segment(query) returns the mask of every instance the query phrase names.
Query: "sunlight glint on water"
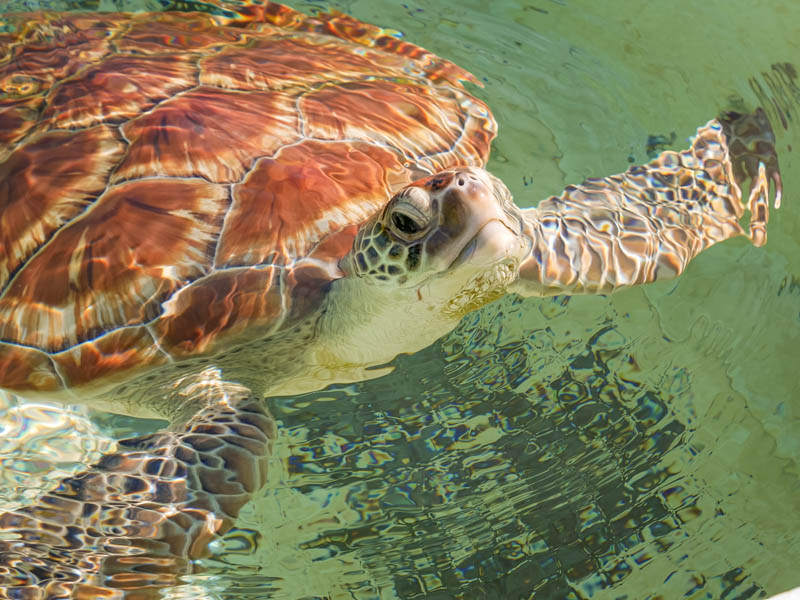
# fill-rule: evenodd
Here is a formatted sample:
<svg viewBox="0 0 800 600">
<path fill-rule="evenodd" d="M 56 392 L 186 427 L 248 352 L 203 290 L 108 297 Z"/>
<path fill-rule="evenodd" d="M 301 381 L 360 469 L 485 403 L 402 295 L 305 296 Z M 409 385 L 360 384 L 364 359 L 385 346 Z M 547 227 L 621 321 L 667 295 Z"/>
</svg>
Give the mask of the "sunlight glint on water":
<svg viewBox="0 0 800 600">
<path fill-rule="evenodd" d="M 800 439 L 795 433 L 800 412 L 797 367 L 800 351 L 800 213 L 794 191 L 798 190 L 796 85 L 771 68 L 774 63 L 800 62 L 797 31 L 800 9 L 792 2 L 772 2 L 764 12 L 745 2 L 605 3 L 540 0 L 536 2 L 403 3 L 366 1 L 300 2 L 292 6 L 310 12 L 328 6 L 401 31 L 409 39 L 472 70 L 487 86 L 477 93 L 493 108 L 501 129 L 489 167 L 507 183 L 521 205 L 530 205 L 585 177 L 616 173 L 671 144 L 676 148 L 721 108 L 736 108 L 779 96 L 788 131 L 774 113 L 786 190 L 784 207 L 772 217 L 769 246 L 757 250 L 744 241 L 727 243 L 701 256 L 680 280 L 602 297 L 524 301 L 508 297 L 465 319 L 455 333 L 415 356 L 398 358 L 396 373 L 383 379 L 292 398 L 273 399 L 270 406 L 282 425 L 267 488 L 247 508 L 236 529 L 214 545 L 214 554 L 170 598 L 378 599 L 657 598 L 755 598 L 800 584 L 795 558 L 800 552 Z M 138 6 L 102 0 L 101 9 Z"/>
</svg>

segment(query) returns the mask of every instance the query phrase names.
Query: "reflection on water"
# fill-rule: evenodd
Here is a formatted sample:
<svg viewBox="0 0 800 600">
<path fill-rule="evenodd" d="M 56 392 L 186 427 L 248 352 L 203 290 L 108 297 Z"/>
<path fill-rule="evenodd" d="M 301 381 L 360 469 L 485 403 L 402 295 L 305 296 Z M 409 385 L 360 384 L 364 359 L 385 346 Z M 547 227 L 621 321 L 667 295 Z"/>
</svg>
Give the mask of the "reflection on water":
<svg viewBox="0 0 800 600">
<path fill-rule="evenodd" d="M 438 346 L 399 365 L 409 380 L 401 391 L 378 381 L 327 395 L 335 403 L 292 399 L 279 404 L 280 416 L 289 428 L 287 467 L 280 488 L 266 495 L 257 510 L 262 519 L 241 526 L 268 532 L 281 505 L 299 494 L 316 496 L 319 516 L 295 530 L 295 545 L 308 554 L 306 582 L 314 579 L 313 562 L 325 556 L 349 566 L 350 577 L 339 584 L 359 598 L 383 597 L 378 592 L 392 590 L 398 597 L 413 598 L 446 590 L 466 597 L 513 598 L 537 592 L 547 597 L 565 597 L 573 583 L 587 593 L 623 579 L 633 567 L 676 543 L 683 522 L 696 518 L 696 496 L 686 493 L 662 458 L 672 448 L 686 441 L 687 425 L 669 407 L 676 397 L 688 395 L 688 375 L 683 369 L 664 374 L 662 392 L 643 380 L 630 353 L 630 341 L 618 333 L 606 314 L 587 330 L 564 336 L 547 327 L 547 318 L 522 338 L 502 332 L 510 323 L 533 320 L 537 315 L 512 300 L 466 320 L 455 334 Z M 296 574 L 272 583 L 278 598 L 299 597 Z M 325 588 L 301 592 L 323 597 Z M 275 549 L 270 547 L 263 559 L 268 562 Z M 564 311 L 557 300 L 549 309 Z"/>
<path fill-rule="evenodd" d="M 14 510 L 42 493 L 51 489 L 61 479 L 75 471 L 87 462 L 99 459 L 101 455 L 113 449 L 113 440 L 104 434 L 96 424 L 89 420 L 86 410 L 82 407 L 69 407 L 41 402 L 26 402 L 0 390 L 0 511 Z"/>
<path fill-rule="evenodd" d="M 219 546 L 214 560 L 203 561 L 210 577 L 238 596 L 282 598 L 513 598 L 648 597 L 749 598 L 771 589 L 763 574 L 776 570 L 789 575 L 800 541 L 786 526 L 796 517 L 787 510 L 773 514 L 777 504 L 795 505 L 796 483 L 772 489 L 772 498 L 763 498 L 764 473 L 779 480 L 797 468 L 794 462 L 774 455 L 775 441 L 728 383 L 723 367 L 708 358 L 725 349 L 714 328 L 699 322 L 688 340 L 672 340 L 647 329 L 653 309 L 642 296 L 621 302 L 584 298 L 537 303 L 506 299 L 466 319 L 458 330 L 434 347 L 398 362 L 398 371 L 390 378 L 274 402 L 274 413 L 283 423 L 284 437 L 273 462 L 273 483 Z M 695 362 L 705 357 L 705 374 L 694 374 Z M 223 584 L 236 564 L 236 577 Z"/>
<path fill-rule="evenodd" d="M 712 249 L 693 264 L 681 280 L 614 295 L 541 301 L 506 298 L 466 318 L 455 332 L 420 354 L 398 358 L 394 375 L 377 380 L 269 402 L 283 429 L 271 463 L 271 482 L 185 585 L 171 591 L 171 598 L 379 599 L 656 598 L 755 598 L 800 584 L 795 558 L 800 552 L 800 438 L 794 434 L 800 414 L 797 362 L 800 357 L 800 209 L 797 201 L 798 85 L 792 61 L 800 65 L 800 50 L 790 24 L 800 22 L 799 8 L 786 1 L 761 12 L 743 1 L 626 8 L 626 3 L 600 4 L 546 0 L 532 4 L 506 2 L 488 7 L 475 1 L 455 10 L 445 3 L 336 2 L 325 4 L 403 31 L 408 38 L 474 71 L 487 85 L 480 93 L 494 109 L 501 127 L 490 167 L 507 182 L 522 205 L 530 204 L 585 176 L 610 174 L 645 159 L 654 146 L 684 147 L 684 138 L 723 107 L 762 104 L 778 130 L 786 192 L 784 208 L 775 214 L 765 250 L 734 242 Z M 22 423 L 5 442 L 18 444 L 32 427 L 58 462 L 76 462 L 74 451 L 90 456 L 108 443 L 87 421 L 54 410 L 28 407 L 23 420 L 3 407 L 2 428 Z M 3 501 L 20 502 L 30 468 L 2 458 Z M 68 427 L 84 434 L 67 450 L 57 430 Z M 296 8 L 314 12 L 322 3 L 298 2 Z M 751 43 L 745 31 L 773 34 Z"/>
</svg>

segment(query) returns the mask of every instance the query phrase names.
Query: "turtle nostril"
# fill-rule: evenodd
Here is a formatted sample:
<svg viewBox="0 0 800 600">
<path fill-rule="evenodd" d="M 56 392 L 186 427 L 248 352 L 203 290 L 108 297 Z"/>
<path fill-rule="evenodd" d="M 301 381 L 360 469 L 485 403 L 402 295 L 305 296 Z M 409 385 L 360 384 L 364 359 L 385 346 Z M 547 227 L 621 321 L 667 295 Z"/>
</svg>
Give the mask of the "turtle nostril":
<svg viewBox="0 0 800 600">
<path fill-rule="evenodd" d="M 459 186 L 463 186 L 465 185 L 465 181 L 463 177 L 459 177 L 457 181 L 457 183 Z"/>
</svg>

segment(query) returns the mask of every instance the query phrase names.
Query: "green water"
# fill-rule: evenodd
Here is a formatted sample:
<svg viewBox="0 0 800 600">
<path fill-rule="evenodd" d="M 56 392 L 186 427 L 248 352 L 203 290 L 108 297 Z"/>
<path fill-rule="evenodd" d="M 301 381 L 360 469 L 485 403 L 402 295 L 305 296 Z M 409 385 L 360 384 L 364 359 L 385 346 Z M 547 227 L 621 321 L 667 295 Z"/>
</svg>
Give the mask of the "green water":
<svg viewBox="0 0 800 600">
<path fill-rule="evenodd" d="M 783 129 L 772 105 L 785 184 L 784 206 L 771 217 L 768 246 L 756 250 L 744 240 L 723 243 L 698 257 L 680 280 L 601 297 L 521 301 L 510 296 L 466 318 L 457 330 L 424 352 L 396 359 L 396 372 L 382 379 L 269 402 L 282 427 L 268 485 L 246 509 L 235 531 L 215 545 L 215 556 L 202 562 L 205 574 L 189 577 L 171 598 L 378 599 L 689 599 L 757 598 L 800 585 L 800 382 L 800 199 L 798 87 L 776 63 L 800 63 L 800 4 L 792 1 L 748 2 L 729 0 L 663 3 L 538 0 L 534 2 L 364 2 L 296 2 L 293 7 L 308 12 L 331 7 L 403 32 L 407 38 L 467 68 L 486 84 L 477 94 L 491 105 L 501 128 L 489 167 L 507 183 L 520 205 L 527 206 L 587 176 L 609 175 L 644 160 L 659 140 L 681 149 L 695 129 L 726 107 L 751 106 L 773 97 L 788 121 Z"/>
</svg>

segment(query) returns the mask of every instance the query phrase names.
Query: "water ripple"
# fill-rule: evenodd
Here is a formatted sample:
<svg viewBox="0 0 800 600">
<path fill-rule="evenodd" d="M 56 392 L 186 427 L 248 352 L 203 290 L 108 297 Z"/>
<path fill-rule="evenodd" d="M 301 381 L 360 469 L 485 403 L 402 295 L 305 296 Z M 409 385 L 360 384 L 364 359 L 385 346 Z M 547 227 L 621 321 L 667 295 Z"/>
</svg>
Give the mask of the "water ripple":
<svg viewBox="0 0 800 600">
<path fill-rule="evenodd" d="M 790 192 L 800 186 L 796 162 L 798 89 L 792 59 L 797 60 L 797 39 L 777 34 L 800 18 L 791 4 L 776 1 L 772 9 L 720 0 L 699 4 L 652 3 L 609 13 L 593 2 L 467 2 L 457 8 L 441 2 L 396 3 L 349 0 L 345 2 L 299 2 L 297 8 L 316 10 L 328 5 L 402 32 L 407 38 L 472 69 L 487 86 L 478 92 L 493 108 L 501 126 L 490 167 L 508 183 L 519 203 L 527 206 L 585 176 L 615 173 L 657 149 L 685 145 L 685 138 L 720 109 L 761 102 L 778 128 L 788 201 L 770 224 L 770 246 L 758 250 L 732 242 L 703 255 L 677 283 L 658 284 L 607 298 L 505 299 L 465 318 L 455 332 L 422 353 L 397 358 L 391 377 L 298 397 L 269 400 L 282 426 L 266 489 L 183 585 L 171 590 L 169 598 L 428 599 L 751 598 L 797 585 L 795 559 L 800 551 L 800 438 L 794 434 L 800 414 L 796 360 L 800 329 L 800 214 Z M 28 404 L 24 410 L 0 404 L 2 493 L 35 493 L 53 479 L 35 479 L 56 463 L 65 472 L 104 449 L 105 439 L 81 414 Z M 125 8 L 146 6 L 139 0 L 39 1 L 39 5 Z M 774 32 L 751 44 L 741 32 Z M 139 428 L 135 423 L 114 422 L 117 431 Z M 20 502 L 23 496 L 1 496 L 0 502 Z M 32 0 L 15 0 L 11 6 L 28 8 Z M 64 428 L 80 433 L 65 440 Z"/>
</svg>

